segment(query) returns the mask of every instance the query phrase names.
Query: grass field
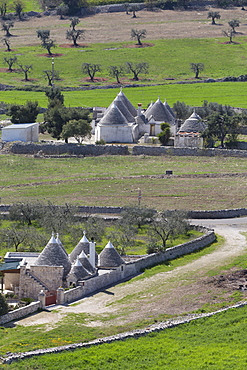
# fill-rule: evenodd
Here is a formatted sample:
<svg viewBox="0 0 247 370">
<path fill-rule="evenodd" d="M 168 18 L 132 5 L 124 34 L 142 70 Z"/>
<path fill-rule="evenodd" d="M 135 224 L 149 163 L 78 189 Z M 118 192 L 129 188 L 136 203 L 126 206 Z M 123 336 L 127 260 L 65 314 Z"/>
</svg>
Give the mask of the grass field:
<svg viewBox="0 0 247 370">
<path fill-rule="evenodd" d="M 218 157 L 214 158 L 200 157 L 144 157 L 140 156 L 134 157 L 118 156 L 111 156 L 80 159 L 76 158 L 66 159 L 38 159 L 18 156 L 0 155 L 1 176 L 0 191 L 1 202 L 6 204 L 20 201 L 35 200 L 44 201 L 49 200 L 54 203 L 63 204 L 67 202 L 72 204 L 121 206 L 137 204 L 138 188 L 142 189 L 142 205 L 163 209 L 191 209 L 193 204 L 193 209 L 217 209 L 246 207 L 246 158 L 224 158 Z M 174 174 L 182 177 L 162 178 L 155 177 L 149 178 L 141 175 L 163 175 L 167 169 L 172 170 Z M 219 173 L 216 177 L 200 177 L 201 174 Z M 238 176 L 224 176 L 228 173 L 238 173 Z M 189 174 L 193 177 L 183 177 Z"/>
<path fill-rule="evenodd" d="M 109 65 L 124 65 L 126 61 L 138 62 L 143 61 L 149 63 L 149 74 L 146 75 L 140 74 L 140 83 L 144 84 L 163 83 L 172 79 L 177 81 L 194 79 L 194 74 L 190 69 L 190 63 L 198 61 L 205 64 L 205 69 L 201 74 L 201 78 L 217 78 L 229 76 L 237 76 L 245 74 L 247 43 L 245 38 L 241 36 L 238 44 L 233 45 L 225 44 L 217 39 L 189 39 L 167 40 L 146 40 L 154 46 L 139 48 L 127 47 L 135 44 L 135 41 L 119 42 L 121 43 L 89 44 L 87 47 L 71 48 L 59 46 L 52 51 L 61 56 L 55 57 L 55 69 L 60 71 L 60 75 L 61 81 L 56 81 L 57 86 L 81 86 L 90 84 L 87 75 L 83 75 L 81 71 L 82 63 L 93 63 L 102 65 L 102 71 L 96 74 L 96 81 L 94 85 L 100 84 L 107 85 L 116 83 L 115 79 L 109 76 Z M 32 64 L 33 70 L 29 76 L 30 80 L 27 84 L 32 86 L 39 85 L 47 86 L 47 83 L 44 77 L 44 70 L 51 69 L 51 59 L 45 56 L 46 50 L 42 49 L 37 38 L 36 45 L 21 47 L 16 46 L 13 52 L 7 53 L 3 50 L 0 53 L 0 66 L 1 70 L 0 77 L 0 83 L 8 84 L 18 86 L 23 86 L 23 74 L 13 72 L 11 73 L 5 70 L 4 57 L 8 56 L 17 56 L 19 63 L 26 64 Z M 133 83 L 133 75 L 126 73 L 120 80 L 123 85 Z M 18 70 L 18 66 L 14 64 L 14 69 Z M 63 32 L 66 33 L 66 27 Z"/>
<path fill-rule="evenodd" d="M 233 369 L 240 370 L 245 369 L 247 365 L 246 344 L 247 336 L 245 328 L 247 319 L 247 310 L 245 306 L 240 308 L 227 311 L 206 319 L 201 319 L 167 330 L 137 339 L 131 339 L 121 342 L 112 343 L 86 349 L 78 350 L 72 352 L 66 352 L 28 359 L 8 366 L 9 369 L 53 369 L 80 369 L 89 370 L 93 369 L 97 370 L 118 369 L 150 369 L 154 370 L 159 369 L 190 370 L 222 370 Z"/>
<path fill-rule="evenodd" d="M 136 106 L 140 101 L 145 109 L 151 101 L 155 101 L 159 95 L 162 100 L 166 99 L 171 107 L 177 100 L 182 101 L 192 106 L 201 106 L 204 100 L 211 102 L 216 102 L 236 107 L 247 108 L 246 95 L 247 86 L 245 82 L 223 82 L 225 83 L 201 84 L 192 84 L 183 85 L 171 84 L 159 86 L 140 87 L 130 88 L 124 88 L 124 92 L 130 101 Z M 117 95 L 119 88 L 115 89 L 78 91 L 63 92 L 66 106 L 76 106 L 91 107 L 96 106 L 107 107 Z M 39 92 L 15 91 L 0 91 L 0 101 L 12 104 L 25 104 L 27 100 L 37 100 L 42 107 L 47 107 L 47 99 L 44 92 Z"/>
</svg>

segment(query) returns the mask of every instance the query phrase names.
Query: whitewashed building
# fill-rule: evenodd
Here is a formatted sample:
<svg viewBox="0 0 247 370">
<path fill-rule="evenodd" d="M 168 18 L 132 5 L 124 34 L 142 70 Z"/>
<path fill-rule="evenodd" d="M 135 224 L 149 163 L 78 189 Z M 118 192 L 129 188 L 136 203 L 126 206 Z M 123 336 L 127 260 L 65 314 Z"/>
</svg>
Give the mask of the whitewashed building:
<svg viewBox="0 0 247 370">
<path fill-rule="evenodd" d="M 2 128 L 2 141 L 9 142 L 13 141 L 32 142 L 38 142 L 39 128 L 39 123 L 27 123 L 25 124 L 12 124 L 8 126 Z"/>
<path fill-rule="evenodd" d="M 136 109 L 121 90 L 115 99 L 105 111 L 101 110 L 98 116 L 93 121 L 92 125 L 95 131 L 95 141 L 103 140 L 107 143 L 130 143 L 137 142 L 143 135 L 154 136 L 161 132 L 161 123 L 168 122 L 171 127 L 171 133 L 175 135 L 177 128 L 177 122 L 174 114 L 167 103 L 162 103 L 160 99 L 159 99 L 154 103 L 150 105 L 146 111 L 142 111 L 141 106 L 143 105 L 138 103 L 138 109 Z"/>
</svg>

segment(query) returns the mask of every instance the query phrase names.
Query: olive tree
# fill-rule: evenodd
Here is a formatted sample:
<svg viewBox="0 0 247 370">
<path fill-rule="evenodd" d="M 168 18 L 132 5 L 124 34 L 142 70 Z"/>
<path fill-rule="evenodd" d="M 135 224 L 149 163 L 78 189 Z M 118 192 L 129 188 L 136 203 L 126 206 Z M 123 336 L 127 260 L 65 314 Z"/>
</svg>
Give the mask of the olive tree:
<svg viewBox="0 0 247 370">
<path fill-rule="evenodd" d="M 212 23 L 210 24 L 214 25 L 216 24 L 215 19 L 220 19 L 221 17 L 219 12 L 215 11 L 209 11 L 208 14 L 207 18 L 211 18 L 212 19 Z"/>
<path fill-rule="evenodd" d="M 66 37 L 66 39 L 73 41 L 73 45 L 76 47 L 78 47 L 79 46 L 77 42 L 77 40 L 82 39 L 80 38 L 84 38 L 84 36 L 85 30 L 77 30 L 73 29 L 71 30 L 67 30 Z"/>
<path fill-rule="evenodd" d="M 8 37 L 13 36 L 10 32 L 10 28 L 13 28 L 14 26 L 14 22 L 12 21 L 5 21 L 7 22 L 2 22 L 2 31 L 6 32 L 5 33 L 5 37 Z"/>
<path fill-rule="evenodd" d="M 122 66 L 110 66 L 109 68 L 109 72 L 110 76 L 114 77 L 116 78 L 116 82 L 119 83 L 120 83 L 119 77 L 123 74 L 124 74 L 124 67 Z"/>
<path fill-rule="evenodd" d="M 148 73 L 148 69 L 149 67 L 148 63 L 143 62 L 137 63 L 130 62 L 126 62 L 126 66 L 127 72 L 129 72 L 133 73 L 133 80 L 138 81 L 139 79 L 139 74 L 142 73 L 146 74 Z"/>
<path fill-rule="evenodd" d="M 147 33 L 146 29 L 136 30 L 138 29 L 132 29 L 131 32 L 131 37 L 132 39 L 136 39 L 138 43 L 138 45 L 140 45 L 141 47 L 142 43 L 141 40 L 146 37 L 146 33 Z"/>
<path fill-rule="evenodd" d="M 97 72 L 101 71 L 101 67 L 100 64 L 87 63 L 83 63 L 82 66 L 82 72 L 83 74 L 87 74 L 90 78 L 92 82 L 94 82 L 94 78 L 96 73 Z"/>
<path fill-rule="evenodd" d="M 166 210 L 159 213 L 153 217 L 150 223 L 150 232 L 153 237 L 153 240 L 157 240 L 154 244 L 156 249 L 160 251 L 165 251 L 166 247 L 167 240 L 175 237 L 180 234 L 185 233 L 189 230 L 189 224 L 187 220 L 187 213 L 183 211 L 170 211 Z M 154 252 L 154 250 L 149 252 Z"/>
<path fill-rule="evenodd" d="M 4 63 L 8 65 L 8 71 L 12 72 L 13 70 L 13 68 L 12 68 L 15 63 L 17 63 L 17 57 L 15 56 L 13 57 L 4 57 Z"/>
<path fill-rule="evenodd" d="M 204 70 L 204 64 L 202 63 L 190 63 L 190 68 L 195 74 L 195 78 L 199 78 L 199 73 Z"/>
<path fill-rule="evenodd" d="M 236 32 L 235 28 L 238 27 L 239 27 L 240 23 L 237 19 L 234 19 L 230 21 L 229 20 L 228 24 L 231 29 L 235 34 Z"/>
<path fill-rule="evenodd" d="M 24 79 L 25 81 L 29 81 L 28 75 L 31 71 L 32 69 L 32 65 L 30 65 L 18 64 L 19 68 L 20 69 L 16 72 L 24 73 Z"/>
</svg>

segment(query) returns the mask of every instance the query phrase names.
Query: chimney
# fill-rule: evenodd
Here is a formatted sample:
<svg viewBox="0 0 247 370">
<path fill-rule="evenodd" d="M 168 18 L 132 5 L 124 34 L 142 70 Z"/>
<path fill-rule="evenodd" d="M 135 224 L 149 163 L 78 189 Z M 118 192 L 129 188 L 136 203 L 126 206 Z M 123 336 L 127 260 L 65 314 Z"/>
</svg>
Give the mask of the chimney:
<svg viewBox="0 0 247 370">
<path fill-rule="evenodd" d="M 139 117 L 142 113 L 141 111 L 142 103 L 138 103 L 138 110 L 137 113 Z"/>
<path fill-rule="evenodd" d="M 93 242 L 89 242 L 89 260 L 91 264 L 93 267 L 94 269 L 95 267 L 95 243 Z"/>
</svg>

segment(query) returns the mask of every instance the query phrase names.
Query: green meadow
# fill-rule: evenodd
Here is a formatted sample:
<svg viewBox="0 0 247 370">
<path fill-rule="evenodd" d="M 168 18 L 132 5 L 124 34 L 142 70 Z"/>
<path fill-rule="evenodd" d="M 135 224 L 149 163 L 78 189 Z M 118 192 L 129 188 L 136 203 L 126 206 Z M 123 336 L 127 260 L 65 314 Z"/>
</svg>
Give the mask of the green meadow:
<svg viewBox="0 0 247 370">
<path fill-rule="evenodd" d="M 80 369 L 88 370 L 137 369 L 149 369 L 156 370 L 160 369 L 187 370 L 233 370 L 242 370 L 247 368 L 247 357 L 246 348 L 247 334 L 245 329 L 247 321 L 247 311 L 246 307 L 230 310 L 209 318 L 204 318 L 157 333 L 136 339 L 130 339 L 120 342 L 111 343 L 89 348 L 82 349 L 71 352 L 66 351 L 58 354 L 46 355 L 32 358 L 9 365 L 7 369 L 35 369 L 56 370 L 71 369 L 75 370 Z"/>
<path fill-rule="evenodd" d="M 110 65 L 123 65 L 126 61 L 139 62 L 141 61 L 149 63 L 149 73 L 146 75 L 140 75 L 140 82 L 149 84 L 154 83 L 160 83 L 172 78 L 176 80 L 193 79 L 195 74 L 190 70 L 190 63 L 199 61 L 205 64 L 205 70 L 201 73 L 201 77 L 206 78 L 217 78 L 229 76 L 238 76 L 246 73 L 246 63 L 247 41 L 243 36 L 238 38 L 239 43 L 235 44 L 224 44 L 225 38 L 221 37 L 217 39 L 176 39 L 146 40 L 154 46 L 139 48 L 132 48 L 127 46 L 136 42 L 131 41 L 116 43 L 110 43 L 88 44 L 88 46 L 75 48 L 66 48 L 58 46 L 51 52 L 62 55 L 55 58 L 55 69 L 60 71 L 61 82 L 57 81 L 57 85 L 68 86 L 79 86 L 87 83 L 84 79 L 88 76 L 82 75 L 81 68 L 82 63 L 94 63 L 102 65 L 102 71 L 94 77 L 107 78 L 107 84 L 115 82 L 115 79 L 109 76 L 108 69 Z M 20 47 L 16 46 L 14 51 L 7 55 L 17 54 L 18 60 L 24 64 L 33 64 L 33 71 L 29 77 L 36 80 L 31 83 L 34 85 L 40 84 L 45 85 L 45 81 L 42 77 L 44 69 L 51 68 L 51 59 L 44 56 L 45 50 L 41 48 L 37 38 L 37 45 L 32 46 Z M 0 78 L 0 82 L 11 83 L 18 85 L 23 85 L 22 77 L 15 73 L 6 73 L 2 72 Z M 127 74 L 121 79 L 125 83 L 132 83 L 132 74 Z M 67 22 L 62 32 L 66 35 Z M 1 56 L 6 56 L 6 52 L 2 51 Z M 64 35 L 64 43 L 68 42 Z M 2 60 L 1 67 L 5 66 Z"/>
<path fill-rule="evenodd" d="M 185 84 L 187 85 L 171 84 L 167 85 L 129 88 L 124 88 L 124 92 L 135 107 L 140 101 L 145 109 L 150 101 L 154 101 L 159 97 L 163 100 L 167 99 L 167 101 L 171 106 L 177 101 L 183 101 L 187 104 L 194 106 L 201 106 L 204 100 L 211 102 L 216 102 L 236 107 L 247 108 L 247 101 L 246 97 L 247 87 L 247 82 L 223 82 L 225 83 L 195 84 Z M 64 91 L 65 101 L 65 106 L 78 106 L 87 107 L 100 106 L 104 107 L 108 106 L 116 96 L 119 91 L 119 87 L 115 89 L 102 89 L 78 91 Z M 0 91 L 0 101 L 12 104 L 25 104 L 27 100 L 37 100 L 42 107 L 47 107 L 47 99 L 44 92 L 18 91 Z"/>
</svg>

